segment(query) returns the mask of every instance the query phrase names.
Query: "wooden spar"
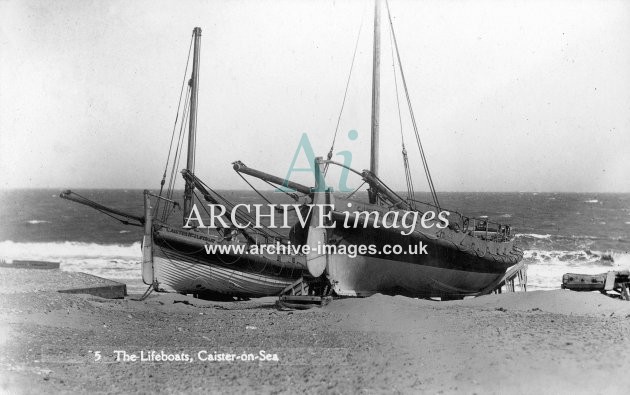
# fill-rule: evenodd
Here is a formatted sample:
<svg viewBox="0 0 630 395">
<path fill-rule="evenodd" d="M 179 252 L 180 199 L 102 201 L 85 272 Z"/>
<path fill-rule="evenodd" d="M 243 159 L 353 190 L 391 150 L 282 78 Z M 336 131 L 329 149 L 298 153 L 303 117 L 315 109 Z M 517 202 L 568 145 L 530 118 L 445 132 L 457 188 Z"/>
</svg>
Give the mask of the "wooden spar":
<svg viewBox="0 0 630 395">
<path fill-rule="evenodd" d="M 370 165 L 370 171 L 376 176 L 378 176 L 378 164 L 379 160 L 378 156 L 379 148 L 379 118 L 380 96 L 380 0 L 375 0 L 374 29 L 373 58 L 372 102 L 371 129 L 371 142 Z M 369 196 L 369 200 L 372 204 L 376 203 L 377 196 L 375 192 L 370 191 Z"/>
<path fill-rule="evenodd" d="M 197 110 L 199 71 L 199 59 L 201 32 L 201 28 L 195 27 L 193 31 L 194 39 L 194 49 L 192 75 L 189 83 L 191 87 L 189 126 L 187 161 L 186 169 L 194 175 L 196 140 Z M 194 188 L 193 184 L 186 182 L 184 197 L 183 219 L 183 223 L 186 224 L 186 218 L 190 211 L 192 204 L 192 196 Z"/>
<path fill-rule="evenodd" d="M 92 201 L 88 199 L 76 194 L 70 190 L 62 191 L 59 196 L 60 198 L 68 200 L 91 207 L 106 214 L 108 213 L 132 220 L 137 221 L 139 224 L 129 223 L 125 223 L 127 224 L 137 226 L 142 226 L 145 222 L 145 218 L 126 213 L 116 209 L 108 207 Z M 73 196 L 76 195 L 77 197 Z"/>
<path fill-rule="evenodd" d="M 233 169 L 239 173 L 246 174 L 274 184 L 283 187 L 292 189 L 304 194 L 309 194 L 312 192 L 310 187 L 297 183 L 254 169 L 248 167 L 240 161 L 233 162 Z"/>
</svg>

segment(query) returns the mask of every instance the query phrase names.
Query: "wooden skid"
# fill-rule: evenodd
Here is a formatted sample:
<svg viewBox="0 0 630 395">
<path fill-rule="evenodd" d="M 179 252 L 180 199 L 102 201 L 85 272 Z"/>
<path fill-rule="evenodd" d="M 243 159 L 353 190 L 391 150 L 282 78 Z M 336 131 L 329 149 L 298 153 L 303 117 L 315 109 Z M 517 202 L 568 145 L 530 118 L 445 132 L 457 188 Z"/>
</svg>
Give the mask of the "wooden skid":
<svg viewBox="0 0 630 395">
<path fill-rule="evenodd" d="M 328 305 L 333 298 L 330 296 L 320 296 L 298 295 L 282 295 L 277 302 L 277 306 L 281 308 L 294 309 L 309 309 L 313 307 L 322 307 Z"/>
<path fill-rule="evenodd" d="M 104 298 L 109 299 L 121 299 L 127 296 L 126 284 L 119 283 L 112 285 L 80 288 L 59 290 L 58 292 L 62 293 L 77 294 L 87 294 Z"/>
<path fill-rule="evenodd" d="M 315 307 L 322 307 L 328 304 L 332 300 L 332 296 L 329 296 L 331 292 L 331 287 L 325 281 L 324 283 L 319 280 L 313 279 L 305 280 L 304 278 L 300 278 L 285 288 L 282 292 L 276 304 L 279 308 L 290 309 L 309 309 Z"/>
</svg>

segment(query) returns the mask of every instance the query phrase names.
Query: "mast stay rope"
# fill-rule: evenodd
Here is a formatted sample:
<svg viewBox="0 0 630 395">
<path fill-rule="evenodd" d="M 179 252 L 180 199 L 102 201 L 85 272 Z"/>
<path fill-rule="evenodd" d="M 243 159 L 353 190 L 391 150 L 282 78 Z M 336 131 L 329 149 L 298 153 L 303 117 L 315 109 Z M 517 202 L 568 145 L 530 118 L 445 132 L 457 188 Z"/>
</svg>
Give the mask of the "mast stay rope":
<svg viewBox="0 0 630 395">
<path fill-rule="evenodd" d="M 342 103 L 338 117 L 333 138 L 330 149 L 327 155 L 327 159 L 329 160 L 332 158 L 334 147 L 336 140 L 341 119 L 345 105 L 354 65 L 360 37 L 362 29 L 365 13 L 365 6 L 364 9 L 355 44 L 353 55 L 349 72 L 344 93 Z M 326 164 L 324 170 L 324 176 L 327 172 L 328 168 L 328 164 Z"/>
<path fill-rule="evenodd" d="M 185 69 L 182 83 L 179 96 L 177 109 L 170 143 L 164 171 L 160 186 L 160 192 L 158 196 L 162 196 L 164 186 L 167 173 L 168 166 L 170 159 L 171 153 L 173 146 L 173 142 L 177 126 L 182 98 L 184 87 L 186 83 L 186 79 L 190 58 L 194 36 L 194 32 L 191 36 Z M 159 198 L 156 207 L 155 212 L 157 212 L 159 208 Z"/>
<path fill-rule="evenodd" d="M 440 206 L 433 181 L 430 173 L 427 161 L 418 130 L 417 124 L 415 118 L 408 89 L 405 78 L 394 28 L 393 25 L 388 1 L 386 0 L 386 4 L 389 23 L 395 49 L 402 82 L 409 111 L 417 143 L 430 190 L 435 206 L 439 208 Z"/>
<path fill-rule="evenodd" d="M 402 117 L 400 105 L 400 100 L 398 86 L 398 81 L 394 53 L 394 48 L 392 34 L 392 30 L 390 27 L 389 31 L 391 56 L 392 60 L 392 66 L 394 77 L 395 90 L 400 132 L 402 149 L 401 153 L 402 153 L 406 184 L 408 195 L 408 199 L 415 200 L 415 194 L 413 182 L 404 138 L 402 121 Z"/>
</svg>

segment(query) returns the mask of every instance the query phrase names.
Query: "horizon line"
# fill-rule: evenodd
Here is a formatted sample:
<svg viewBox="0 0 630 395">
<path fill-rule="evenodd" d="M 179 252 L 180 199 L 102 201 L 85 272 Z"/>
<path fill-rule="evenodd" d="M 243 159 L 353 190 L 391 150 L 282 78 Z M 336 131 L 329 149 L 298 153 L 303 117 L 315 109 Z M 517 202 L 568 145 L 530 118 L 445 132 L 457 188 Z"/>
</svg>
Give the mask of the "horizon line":
<svg viewBox="0 0 630 395">
<path fill-rule="evenodd" d="M 506 191 L 494 191 L 488 190 L 484 191 L 464 190 L 443 190 L 436 193 L 507 193 L 547 193 L 556 194 L 561 193 L 584 194 L 630 194 L 630 190 L 626 191 L 542 191 L 520 191 L 516 190 Z M 154 189 L 133 187 L 80 187 L 69 189 L 71 188 L 55 187 L 0 187 L 0 192 L 8 191 L 27 190 L 45 190 L 62 191 L 75 189 L 76 190 L 133 190 L 142 191 L 147 190 L 152 191 Z M 256 192 L 250 189 L 235 189 L 213 188 L 218 191 L 243 192 Z M 274 189 L 258 189 L 262 192 L 274 192 Z M 414 191 L 417 193 L 431 193 L 428 190 L 424 191 Z M 184 191 L 183 187 L 176 189 L 176 191 Z M 405 190 L 395 191 L 396 192 L 406 192 Z M 367 191 L 358 191 L 362 193 Z"/>
</svg>

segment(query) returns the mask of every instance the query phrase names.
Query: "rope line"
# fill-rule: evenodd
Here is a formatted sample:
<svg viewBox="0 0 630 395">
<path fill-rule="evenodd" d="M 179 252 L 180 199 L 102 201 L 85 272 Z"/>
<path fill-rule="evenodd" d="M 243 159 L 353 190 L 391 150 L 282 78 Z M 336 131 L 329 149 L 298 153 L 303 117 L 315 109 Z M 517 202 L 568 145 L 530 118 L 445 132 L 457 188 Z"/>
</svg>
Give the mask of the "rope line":
<svg viewBox="0 0 630 395">
<path fill-rule="evenodd" d="M 364 20 L 365 12 L 365 5 L 364 10 L 362 17 L 355 44 L 353 55 L 345 89 L 341 107 L 338 117 L 331 147 L 327 156 L 329 160 L 332 158 L 333 151 L 336 140 L 341 119 L 345 105 L 348 91 L 350 83 L 355 60 Z M 324 170 L 324 176 L 327 172 L 328 168 L 328 164 L 327 163 Z"/>
<path fill-rule="evenodd" d="M 179 134 L 170 175 L 166 195 L 167 199 L 172 199 L 176 181 L 176 177 L 177 171 L 181 157 L 181 149 L 183 145 L 184 135 L 184 130 L 185 124 L 188 118 L 188 110 L 190 103 L 190 96 L 191 90 L 190 86 L 187 90 L 183 111 L 183 117 L 181 121 Z M 163 212 L 162 220 L 165 221 L 168 216 L 166 206 Z"/>
<path fill-rule="evenodd" d="M 179 112 L 181 104 L 184 87 L 186 83 L 186 78 L 188 71 L 188 67 L 190 59 L 190 55 L 192 47 L 194 36 L 194 32 L 191 36 L 187 58 L 182 85 L 181 85 L 176 114 L 176 116 L 173 127 L 167 158 L 163 175 L 161 182 L 160 188 L 160 192 L 158 196 L 162 196 L 163 189 L 165 182 L 166 175 L 173 145 L 173 142 L 180 112 Z M 156 206 L 155 212 L 157 213 L 159 209 L 159 204 L 160 200 L 158 199 Z"/>
<path fill-rule="evenodd" d="M 388 13 L 388 18 L 392 36 L 396 52 L 401 78 L 403 85 L 413 127 L 417 143 L 422 160 L 425 173 L 435 205 L 439 208 L 439 203 L 432 178 L 429 169 L 424 150 L 421 141 L 410 98 L 408 89 L 405 78 L 399 51 L 392 20 L 388 1 L 386 0 L 386 4 Z"/>
<path fill-rule="evenodd" d="M 392 30 L 389 28 L 390 46 L 392 61 L 392 67 L 394 76 L 396 99 L 399 121 L 401 139 L 402 149 L 403 163 L 405 171 L 405 177 L 408 195 L 408 199 L 415 199 L 415 194 L 412 176 L 410 167 L 404 138 L 401 112 L 399 95 L 398 84 L 398 80 L 396 70 L 394 53 L 393 49 L 394 49 L 392 34 Z"/>
</svg>

